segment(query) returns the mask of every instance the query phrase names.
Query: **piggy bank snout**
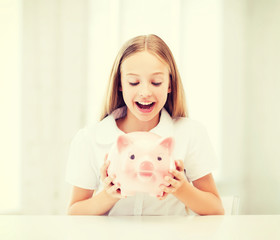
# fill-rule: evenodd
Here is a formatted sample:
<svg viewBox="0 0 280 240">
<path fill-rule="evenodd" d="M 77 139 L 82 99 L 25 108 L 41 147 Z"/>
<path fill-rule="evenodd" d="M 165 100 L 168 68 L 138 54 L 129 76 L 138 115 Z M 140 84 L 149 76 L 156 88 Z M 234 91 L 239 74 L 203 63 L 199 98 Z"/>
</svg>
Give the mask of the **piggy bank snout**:
<svg viewBox="0 0 280 240">
<path fill-rule="evenodd" d="M 139 167 L 140 169 L 140 171 L 153 171 L 154 170 L 154 166 L 153 163 L 152 163 L 148 161 L 145 161 L 141 163 Z"/>
</svg>

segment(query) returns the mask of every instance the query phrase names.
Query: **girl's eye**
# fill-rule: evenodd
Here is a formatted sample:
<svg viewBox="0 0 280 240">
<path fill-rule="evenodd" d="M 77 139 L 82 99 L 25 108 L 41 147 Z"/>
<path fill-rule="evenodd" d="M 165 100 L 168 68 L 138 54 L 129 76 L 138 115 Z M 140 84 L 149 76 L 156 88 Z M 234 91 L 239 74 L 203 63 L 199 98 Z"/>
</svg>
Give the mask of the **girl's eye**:
<svg viewBox="0 0 280 240">
<path fill-rule="evenodd" d="M 138 82 L 130 82 L 128 83 L 132 86 L 135 86 L 139 84 Z"/>
<path fill-rule="evenodd" d="M 161 84 L 161 82 L 153 82 L 152 84 L 155 86 L 160 86 Z"/>
</svg>

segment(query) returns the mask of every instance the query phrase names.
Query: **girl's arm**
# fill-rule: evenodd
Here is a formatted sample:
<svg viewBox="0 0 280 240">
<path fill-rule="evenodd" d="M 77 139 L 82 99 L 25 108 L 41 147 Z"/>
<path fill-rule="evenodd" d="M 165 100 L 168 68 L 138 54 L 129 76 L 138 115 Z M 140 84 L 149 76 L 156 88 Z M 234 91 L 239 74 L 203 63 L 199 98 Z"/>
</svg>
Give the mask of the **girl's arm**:
<svg viewBox="0 0 280 240">
<path fill-rule="evenodd" d="M 83 189 L 78 187 L 74 186 L 72 192 L 72 197 L 69 205 L 68 212 L 69 215 L 103 215 L 111 209 L 119 199 L 113 197 L 104 190 L 97 194 L 94 194 L 94 190 Z"/>
<path fill-rule="evenodd" d="M 211 173 L 199 179 L 194 181 L 193 180 L 193 185 L 186 180 L 178 190 L 174 192 L 174 195 L 188 207 L 193 211 L 200 215 L 223 215 L 224 211 L 221 200 L 218 193 Z"/>
<path fill-rule="evenodd" d="M 170 172 L 174 175 L 174 178 L 166 177 L 166 179 L 172 186 L 161 188 L 167 193 L 171 193 L 186 205 L 186 209 L 189 208 L 196 213 L 200 215 L 224 215 L 224 209 L 211 173 L 197 180 L 193 181 L 193 185 L 187 181 L 184 175 L 184 169 L 182 160 L 177 162 L 176 161 L 177 169 Z"/>
<path fill-rule="evenodd" d="M 94 195 L 94 190 L 90 190 L 81 188 L 75 186 L 73 187 L 72 194 L 68 210 L 68 215 L 103 215 L 109 211 L 122 197 L 120 193 L 119 186 L 113 184 L 113 178 L 107 176 L 107 170 L 110 162 L 105 162 L 101 169 L 101 179 L 104 185 L 104 189 L 100 192 Z M 105 160 L 108 159 L 106 155 Z"/>
</svg>

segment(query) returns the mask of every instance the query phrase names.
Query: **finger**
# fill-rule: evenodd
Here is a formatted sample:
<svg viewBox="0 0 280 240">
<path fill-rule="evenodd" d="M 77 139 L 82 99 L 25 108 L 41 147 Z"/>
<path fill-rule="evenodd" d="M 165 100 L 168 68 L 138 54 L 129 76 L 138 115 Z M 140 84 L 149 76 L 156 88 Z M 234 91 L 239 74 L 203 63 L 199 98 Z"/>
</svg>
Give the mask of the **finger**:
<svg viewBox="0 0 280 240">
<path fill-rule="evenodd" d="M 159 200 L 163 200 L 167 198 L 168 194 L 167 192 L 163 192 L 163 195 L 162 196 L 158 196 L 158 198 Z"/>
<path fill-rule="evenodd" d="M 105 162 L 102 166 L 100 171 L 101 173 L 101 179 L 103 182 L 104 178 L 106 178 L 108 175 L 107 170 L 110 164 L 110 162 L 109 161 Z"/>
<path fill-rule="evenodd" d="M 114 197 L 122 199 L 120 198 L 126 198 L 126 196 L 121 195 L 121 191 L 119 191 L 120 185 L 121 184 L 116 184 L 112 186 L 107 190 L 107 193 Z"/>
<path fill-rule="evenodd" d="M 107 190 L 107 192 L 111 194 L 116 193 L 117 193 L 117 191 L 119 188 L 120 187 L 119 184 L 117 184 L 110 186 Z"/>
<path fill-rule="evenodd" d="M 109 178 L 105 178 L 103 182 L 104 189 L 108 189 L 110 184 L 109 180 L 107 179 Z"/>
<path fill-rule="evenodd" d="M 177 180 L 168 176 L 166 176 L 165 179 L 167 181 L 170 183 L 171 187 L 178 188 L 180 184 L 181 183 Z M 170 188 L 169 186 L 168 188 Z"/>
<path fill-rule="evenodd" d="M 101 171 L 102 173 L 106 171 L 104 170 L 107 170 L 108 167 L 110 163 L 111 162 L 107 161 L 108 157 L 108 154 L 106 154 L 104 158 L 104 162 L 101 168 Z"/>
<path fill-rule="evenodd" d="M 106 189 L 107 189 L 113 185 L 114 185 L 113 182 L 114 179 L 110 177 L 106 177 L 103 182 L 105 190 Z"/>
<path fill-rule="evenodd" d="M 162 185 L 160 188 L 163 192 L 167 193 L 167 194 L 175 192 L 176 189 L 172 186 L 167 187 Z"/>
<path fill-rule="evenodd" d="M 182 160 L 175 160 L 176 170 L 181 171 L 185 170 L 184 169 L 184 165 Z"/>
<path fill-rule="evenodd" d="M 109 153 L 105 154 L 104 161 L 105 162 L 106 162 L 108 158 L 108 154 Z"/>
<path fill-rule="evenodd" d="M 104 180 L 108 175 L 107 174 L 106 167 L 107 166 L 103 165 L 100 170 L 100 177 L 103 182 Z"/>
<path fill-rule="evenodd" d="M 170 173 L 174 176 L 176 180 L 183 180 L 184 179 L 184 175 L 183 172 L 182 172 L 175 170 L 171 170 Z"/>
</svg>

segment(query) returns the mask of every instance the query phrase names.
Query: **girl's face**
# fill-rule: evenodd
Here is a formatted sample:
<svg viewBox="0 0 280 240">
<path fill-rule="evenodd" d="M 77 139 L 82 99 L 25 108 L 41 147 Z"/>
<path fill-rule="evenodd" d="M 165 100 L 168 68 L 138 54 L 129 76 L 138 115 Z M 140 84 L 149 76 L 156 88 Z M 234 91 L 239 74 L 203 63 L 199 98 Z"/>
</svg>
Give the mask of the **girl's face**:
<svg viewBox="0 0 280 240">
<path fill-rule="evenodd" d="M 160 110 L 164 107 L 168 94 L 171 90 L 169 76 L 169 70 L 167 64 L 154 55 L 146 51 L 142 51 L 134 54 L 125 59 L 121 66 L 121 85 L 120 89 L 122 92 L 125 103 L 127 107 L 127 117 L 132 117 L 141 121 L 149 122 L 155 125 L 158 123 Z"/>
</svg>

